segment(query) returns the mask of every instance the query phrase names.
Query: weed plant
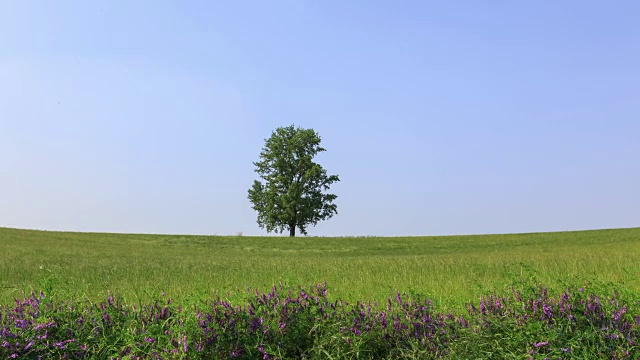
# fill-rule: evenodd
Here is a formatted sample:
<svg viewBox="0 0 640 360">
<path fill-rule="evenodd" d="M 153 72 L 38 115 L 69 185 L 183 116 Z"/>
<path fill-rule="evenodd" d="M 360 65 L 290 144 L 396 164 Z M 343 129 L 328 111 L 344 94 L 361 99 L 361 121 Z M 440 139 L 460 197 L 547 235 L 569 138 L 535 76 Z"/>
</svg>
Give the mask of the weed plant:
<svg viewBox="0 0 640 360">
<path fill-rule="evenodd" d="M 0 358 L 137 359 L 228 359 L 408 359 L 486 358 L 541 359 L 559 358 L 590 359 L 634 359 L 640 356 L 640 316 L 637 303 L 630 303 L 618 293 L 594 293 L 590 287 L 567 290 L 552 295 L 547 288 L 524 282 L 501 294 L 489 294 L 470 304 L 464 313 L 438 313 L 426 297 L 398 293 L 382 303 L 358 301 L 354 303 L 328 299 L 326 283 L 306 288 L 288 289 L 281 285 L 266 292 L 252 291 L 243 303 L 235 304 L 217 297 L 188 309 L 163 296 L 150 304 L 126 304 L 120 297 L 109 295 L 104 303 L 76 302 L 35 293 L 0 310 Z"/>
</svg>

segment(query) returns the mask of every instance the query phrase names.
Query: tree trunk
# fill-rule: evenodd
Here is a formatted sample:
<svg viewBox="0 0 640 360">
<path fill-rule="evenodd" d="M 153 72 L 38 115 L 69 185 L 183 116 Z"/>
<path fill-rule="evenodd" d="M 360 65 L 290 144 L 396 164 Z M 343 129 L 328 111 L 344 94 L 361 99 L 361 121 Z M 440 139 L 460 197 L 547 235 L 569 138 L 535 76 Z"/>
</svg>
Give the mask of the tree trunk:
<svg viewBox="0 0 640 360">
<path fill-rule="evenodd" d="M 295 232 L 296 226 L 294 225 L 289 225 L 290 229 L 289 227 L 289 236 L 291 237 L 295 237 Z"/>
</svg>

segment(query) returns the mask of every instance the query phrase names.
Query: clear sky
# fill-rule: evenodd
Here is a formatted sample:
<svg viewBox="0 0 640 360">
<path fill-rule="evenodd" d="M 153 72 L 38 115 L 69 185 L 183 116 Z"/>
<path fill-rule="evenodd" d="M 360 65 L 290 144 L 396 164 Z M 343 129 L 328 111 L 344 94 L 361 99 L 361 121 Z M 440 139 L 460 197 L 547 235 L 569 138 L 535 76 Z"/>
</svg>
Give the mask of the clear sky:
<svg viewBox="0 0 640 360">
<path fill-rule="evenodd" d="M 24 1 L 0 3 L 0 226 L 60 230 L 161 233 L 262 235 L 246 193 L 256 177 L 252 163 L 274 128 L 293 124 L 318 131 L 326 151 L 317 160 L 332 174 L 339 174 L 341 182 L 333 186 L 339 214 L 309 230 L 310 235 L 426 235 L 550 231 L 640 226 L 640 1 L 631 1 L 214 1 Z"/>
</svg>

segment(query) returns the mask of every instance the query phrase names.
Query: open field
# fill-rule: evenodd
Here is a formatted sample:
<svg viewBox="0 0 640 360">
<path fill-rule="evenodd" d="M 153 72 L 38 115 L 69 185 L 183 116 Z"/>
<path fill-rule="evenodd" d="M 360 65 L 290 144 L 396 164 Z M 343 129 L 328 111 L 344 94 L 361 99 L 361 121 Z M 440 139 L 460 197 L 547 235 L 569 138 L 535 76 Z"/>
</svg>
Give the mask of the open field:
<svg viewBox="0 0 640 360">
<path fill-rule="evenodd" d="M 327 281 L 330 298 L 383 300 L 396 290 L 424 294 L 433 300 L 437 308 L 457 308 L 496 289 L 500 290 L 522 277 L 532 277 L 554 290 L 588 281 L 611 283 L 629 293 L 640 294 L 640 228 L 572 232 L 474 236 L 371 238 L 255 237 L 149 235 L 50 232 L 0 228 L 0 303 L 7 303 L 31 289 L 48 288 L 65 297 L 86 297 L 90 299 L 104 299 L 110 290 L 123 295 L 128 301 L 144 301 L 156 298 L 162 291 L 182 302 L 210 297 L 213 291 L 226 295 L 243 294 L 248 287 L 265 290 L 280 282 L 288 286 L 308 285 Z"/>
<path fill-rule="evenodd" d="M 25 358 L 252 359 L 406 359 L 512 358 L 637 359 L 640 349 L 640 228 L 557 233 L 472 236 L 389 238 L 309 238 L 225 237 L 44 232 L 0 228 L 0 277 L 2 289 L 0 308 L 0 358 Z M 248 287 L 259 291 L 246 293 Z"/>
</svg>

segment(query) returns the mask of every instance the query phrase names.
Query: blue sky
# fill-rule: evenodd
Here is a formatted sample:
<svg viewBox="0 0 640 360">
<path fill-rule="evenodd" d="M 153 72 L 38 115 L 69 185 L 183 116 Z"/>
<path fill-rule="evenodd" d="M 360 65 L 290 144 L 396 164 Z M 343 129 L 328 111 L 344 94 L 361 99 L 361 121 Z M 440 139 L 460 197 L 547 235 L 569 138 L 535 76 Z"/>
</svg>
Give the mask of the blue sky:
<svg viewBox="0 0 640 360">
<path fill-rule="evenodd" d="M 252 164 L 273 128 L 294 124 L 319 131 L 326 150 L 317 161 L 342 180 L 331 189 L 338 195 L 338 216 L 309 229 L 310 235 L 428 235 L 551 231 L 640 226 L 640 28 L 637 22 L 640 3 L 633 1 L 485 1 L 434 2 L 424 1 L 190 1 L 13 1 L 0 4 L 0 226 L 60 230 L 161 233 L 263 235 L 246 195 L 255 177 Z"/>
</svg>

